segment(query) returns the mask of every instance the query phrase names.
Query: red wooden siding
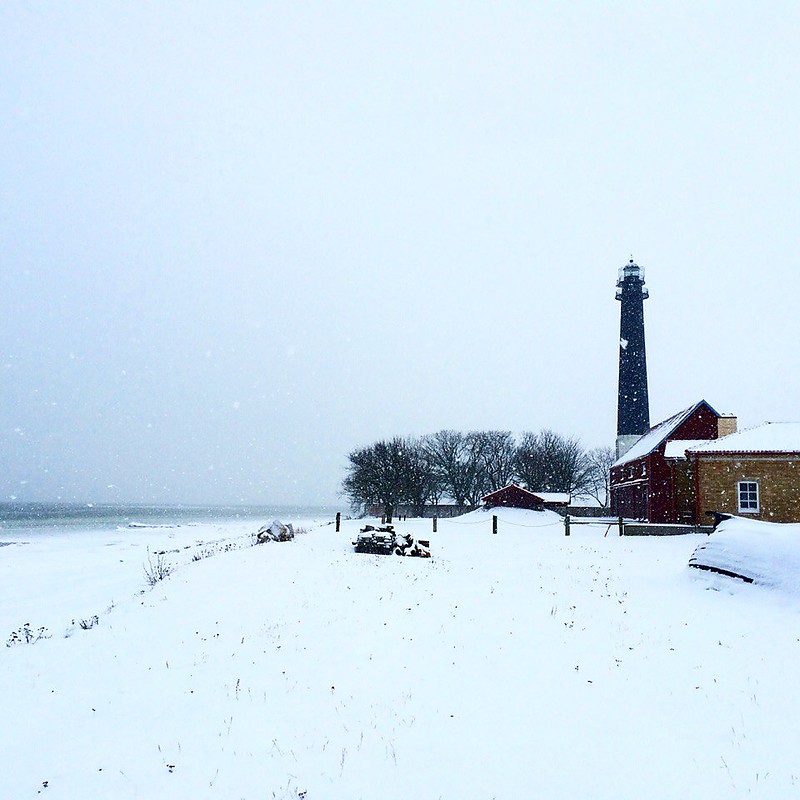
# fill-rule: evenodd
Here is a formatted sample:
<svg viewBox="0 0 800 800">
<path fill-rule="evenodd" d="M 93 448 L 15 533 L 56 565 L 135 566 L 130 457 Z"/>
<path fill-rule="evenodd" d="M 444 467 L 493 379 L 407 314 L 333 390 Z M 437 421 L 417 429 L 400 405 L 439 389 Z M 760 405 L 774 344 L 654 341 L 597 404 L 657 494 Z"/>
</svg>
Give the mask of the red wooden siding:
<svg viewBox="0 0 800 800">
<path fill-rule="evenodd" d="M 718 414 L 703 400 L 687 418 L 670 433 L 649 453 L 636 460 L 611 468 L 612 509 L 615 514 L 661 523 L 686 522 L 677 507 L 673 465 L 663 457 L 667 441 L 685 440 L 716 439 L 718 434 Z"/>
<path fill-rule="evenodd" d="M 515 484 L 512 484 L 487 495 L 482 498 L 484 503 L 488 506 L 503 506 L 527 509 L 542 509 L 543 505 L 542 501 L 531 493 Z"/>
</svg>

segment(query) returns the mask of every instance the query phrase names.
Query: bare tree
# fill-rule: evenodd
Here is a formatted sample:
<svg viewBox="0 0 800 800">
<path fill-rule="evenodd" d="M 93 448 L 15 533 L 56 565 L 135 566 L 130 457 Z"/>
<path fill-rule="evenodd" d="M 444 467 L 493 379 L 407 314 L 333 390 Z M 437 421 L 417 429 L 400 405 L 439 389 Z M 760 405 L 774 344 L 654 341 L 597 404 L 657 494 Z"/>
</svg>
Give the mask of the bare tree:
<svg viewBox="0 0 800 800">
<path fill-rule="evenodd" d="M 518 446 L 515 461 L 515 476 L 532 491 L 564 492 L 573 494 L 585 491 L 588 481 L 589 467 L 585 453 L 578 439 L 571 437 L 565 437 L 547 429 L 537 433 L 525 433 Z"/>
<path fill-rule="evenodd" d="M 343 482 L 343 490 L 354 506 L 378 503 L 382 504 L 386 515 L 392 517 L 398 503 L 402 501 L 406 488 L 406 477 L 404 473 L 405 444 L 403 439 L 396 437 L 390 440 L 379 441 L 372 445 L 351 452 L 349 456 L 350 466 Z"/>
<path fill-rule="evenodd" d="M 514 458 L 514 477 L 517 482 L 531 490 L 542 490 L 547 483 L 546 472 L 546 464 L 539 433 L 525 432 L 522 436 L 517 446 Z"/>
<path fill-rule="evenodd" d="M 474 495 L 475 472 L 474 467 L 474 456 L 468 435 L 454 430 L 443 430 L 425 437 L 425 446 L 429 463 L 441 485 L 443 493 L 449 495 L 458 506 L 464 506 Z"/>
<path fill-rule="evenodd" d="M 508 485 L 513 479 L 516 448 L 512 434 L 507 431 L 486 431 L 474 433 L 473 444 L 479 462 L 478 469 L 478 488 L 481 497 L 490 492 Z"/>
<path fill-rule="evenodd" d="M 365 511 L 368 506 L 378 502 L 377 483 L 375 477 L 376 471 L 374 445 L 354 449 L 348 456 L 349 464 L 342 485 L 343 494 L 347 497 L 352 508 Z"/>
<path fill-rule="evenodd" d="M 586 493 L 593 498 L 605 508 L 609 508 L 610 500 L 610 469 L 615 459 L 615 452 L 611 446 L 592 448 L 586 454 L 588 466 Z"/>
<path fill-rule="evenodd" d="M 406 502 L 414 505 L 416 515 L 421 515 L 425 505 L 434 495 L 435 477 L 430 468 L 425 450 L 419 439 L 394 437 L 390 440 L 384 440 L 350 452 L 349 459 L 350 463 L 343 484 L 343 491 L 354 508 L 366 509 L 371 504 L 381 504 L 384 512 L 389 518 L 393 516 L 399 503 Z"/>
<path fill-rule="evenodd" d="M 466 448 L 462 465 L 466 500 L 469 505 L 476 506 L 485 492 L 484 455 L 486 451 L 486 440 L 482 432 L 470 432 L 465 435 Z"/>
<path fill-rule="evenodd" d="M 415 516 L 422 516 L 426 503 L 438 501 L 438 491 L 439 483 L 431 467 L 422 439 L 408 438 L 403 441 L 402 468 L 403 482 L 402 495 L 404 500 L 413 506 Z"/>
<path fill-rule="evenodd" d="M 546 431 L 549 441 L 550 479 L 551 491 L 559 491 L 574 494 L 579 494 L 585 491 L 588 483 L 589 466 L 585 452 L 578 439 L 574 437 L 564 437 L 551 431 Z"/>
</svg>

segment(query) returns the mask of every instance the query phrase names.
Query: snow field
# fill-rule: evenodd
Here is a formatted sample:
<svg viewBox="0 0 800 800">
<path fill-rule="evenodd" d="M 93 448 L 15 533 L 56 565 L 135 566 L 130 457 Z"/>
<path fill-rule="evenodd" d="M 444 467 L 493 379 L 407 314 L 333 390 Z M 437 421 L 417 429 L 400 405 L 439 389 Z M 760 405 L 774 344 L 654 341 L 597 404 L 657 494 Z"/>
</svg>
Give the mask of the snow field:
<svg viewBox="0 0 800 800">
<path fill-rule="evenodd" d="M 492 536 L 490 514 L 441 521 L 436 535 L 427 519 L 397 523 L 397 529 L 431 541 L 432 560 L 354 554 L 350 543 L 364 521 L 345 521 L 341 533 L 320 525 L 293 542 L 240 549 L 184 565 L 145 593 L 141 569 L 109 560 L 104 545 L 85 546 L 69 570 L 68 548 L 59 548 L 47 567 L 73 576 L 67 587 L 54 587 L 52 617 L 72 614 L 69 591 L 103 597 L 114 564 L 115 605 L 94 628 L 2 651 L 4 725 L 0 734 L 0 793 L 3 797 L 98 798 L 363 798 L 675 798 L 796 797 L 800 788 L 798 717 L 800 696 L 791 671 L 800 651 L 796 598 L 687 570 L 686 565 L 701 536 L 622 540 L 601 526 L 575 526 L 567 539 L 555 515 L 502 511 L 498 536 Z M 27 570 L 22 570 L 25 546 L 0 548 L 0 565 L 10 590 L 24 592 Z M 83 576 L 97 587 L 78 589 Z M 12 618 L 4 597 L 3 620 Z M 4 567 L 10 550 L 14 569 Z"/>
</svg>

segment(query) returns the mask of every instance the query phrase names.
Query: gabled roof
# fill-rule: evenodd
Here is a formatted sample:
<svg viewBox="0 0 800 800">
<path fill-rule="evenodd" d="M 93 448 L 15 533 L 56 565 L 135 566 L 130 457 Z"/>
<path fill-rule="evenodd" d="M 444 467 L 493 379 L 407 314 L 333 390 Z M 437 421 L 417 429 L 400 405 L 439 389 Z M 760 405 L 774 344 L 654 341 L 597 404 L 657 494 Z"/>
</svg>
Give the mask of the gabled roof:
<svg viewBox="0 0 800 800">
<path fill-rule="evenodd" d="M 540 499 L 543 503 L 567 505 L 571 502 L 571 496 L 569 493 L 555 492 L 543 492 L 537 491 L 531 493 L 536 497 Z"/>
<path fill-rule="evenodd" d="M 486 499 L 510 489 L 515 489 L 528 495 L 531 495 L 532 493 L 515 483 L 511 482 L 505 486 L 489 493 L 485 495 L 480 499 L 485 500 Z"/>
<path fill-rule="evenodd" d="M 734 433 L 718 439 L 705 442 L 689 448 L 689 452 L 701 455 L 711 453 L 797 453 L 800 457 L 800 422 L 768 422 L 757 426 Z"/>
<path fill-rule="evenodd" d="M 486 495 L 481 498 L 484 502 L 509 491 L 518 491 L 523 495 L 537 502 L 542 503 L 562 504 L 567 505 L 570 501 L 570 495 L 566 493 L 540 492 L 539 491 L 533 492 L 512 482 L 505 486 Z"/>
<path fill-rule="evenodd" d="M 691 406 L 681 411 L 653 427 L 636 441 L 633 446 L 614 463 L 612 467 L 620 466 L 645 456 L 652 452 L 674 433 L 700 406 L 705 405 L 714 413 L 719 415 L 706 401 L 702 400 Z"/>
</svg>

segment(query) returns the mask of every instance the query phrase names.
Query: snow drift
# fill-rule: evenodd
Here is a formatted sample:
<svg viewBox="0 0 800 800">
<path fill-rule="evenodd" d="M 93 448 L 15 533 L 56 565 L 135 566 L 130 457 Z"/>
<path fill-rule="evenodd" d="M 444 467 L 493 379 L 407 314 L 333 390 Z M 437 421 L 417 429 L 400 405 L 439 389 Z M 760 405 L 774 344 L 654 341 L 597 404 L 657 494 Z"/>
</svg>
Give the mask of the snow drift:
<svg viewBox="0 0 800 800">
<path fill-rule="evenodd" d="M 800 593 L 800 524 L 780 524 L 733 517 L 722 522 L 711 536 L 696 549 L 689 562 L 690 567 L 717 573 L 767 587 L 794 594 Z"/>
</svg>

